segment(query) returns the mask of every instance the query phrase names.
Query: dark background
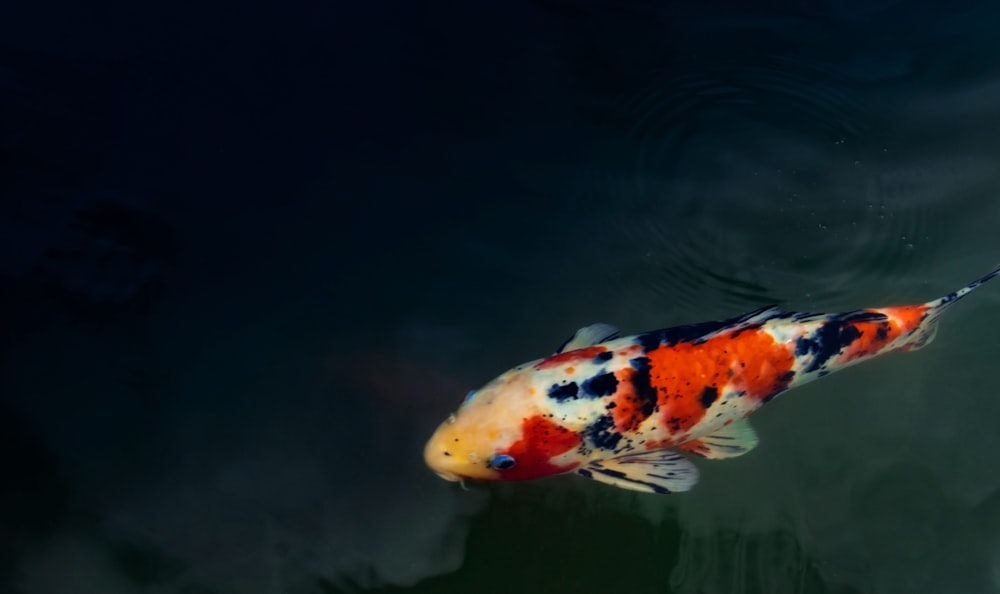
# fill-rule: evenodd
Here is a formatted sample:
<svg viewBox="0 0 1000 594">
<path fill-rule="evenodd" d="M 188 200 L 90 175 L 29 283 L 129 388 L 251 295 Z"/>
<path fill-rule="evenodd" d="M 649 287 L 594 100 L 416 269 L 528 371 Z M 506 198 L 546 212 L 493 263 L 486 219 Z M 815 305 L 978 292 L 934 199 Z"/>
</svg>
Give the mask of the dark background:
<svg viewBox="0 0 1000 594">
<path fill-rule="evenodd" d="M 959 574 L 970 592 L 996 588 L 997 485 L 982 478 L 993 442 L 971 446 L 956 478 L 917 446 L 882 460 L 875 430 L 846 429 L 858 450 L 837 463 L 863 467 L 863 496 L 828 495 L 845 506 L 842 516 L 799 492 L 837 491 L 810 473 L 819 457 L 794 468 L 783 491 L 810 512 L 745 523 L 721 520 L 706 532 L 691 527 L 691 510 L 580 485 L 502 487 L 465 493 L 427 473 L 419 457 L 423 441 L 467 391 L 512 364 L 547 352 L 578 326 L 600 319 L 634 330 L 732 315 L 776 300 L 813 308 L 848 308 L 892 300 L 929 299 L 986 271 L 995 263 L 1000 111 L 999 11 L 989 2 L 690 2 L 548 0 L 531 2 L 5 3 L 0 12 L 0 592 L 27 594 L 107 592 L 326 592 L 414 586 L 422 591 L 557 592 L 592 587 L 635 592 L 933 591 Z M 994 425 L 936 412 L 925 404 L 880 408 L 904 436 L 936 417 L 940 439 L 989 434 Z M 964 325 L 985 361 L 963 366 L 970 386 L 984 381 L 992 333 L 969 317 Z M 810 514 L 846 519 L 850 533 L 807 529 Z M 915 394 L 926 383 L 919 362 L 893 368 Z M 708 477 L 706 508 L 727 500 L 723 480 Z M 936 534 L 951 534 L 973 552 L 948 553 Z M 979 409 L 972 389 L 955 412 Z"/>
</svg>

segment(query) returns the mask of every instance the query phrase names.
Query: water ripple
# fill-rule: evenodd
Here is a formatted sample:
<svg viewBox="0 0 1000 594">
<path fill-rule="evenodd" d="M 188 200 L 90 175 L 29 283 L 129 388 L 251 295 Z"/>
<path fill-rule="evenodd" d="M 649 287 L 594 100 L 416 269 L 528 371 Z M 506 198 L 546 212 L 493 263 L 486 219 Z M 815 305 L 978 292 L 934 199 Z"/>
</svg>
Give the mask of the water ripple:
<svg viewBox="0 0 1000 594">
<path fill-rule="evenodd" d="M 928 225 L 934 204 L 919 197 L 917 187 L 896 183 L 884 172 L 892 166 L 893 156 L 879 136 L 876 115 L 866 108 L 853 82 L 835 68 L 809 62 L 756 55 L 709 64 L 692 63 L 686 70 L 666 72 L 626 99 L 615 120 L 628 131 L 623 152 L 627 165 L 614 174 L 594 173 L 617 206 L 611 222 L 631 253 L 641 258 L 643 289 L 659 302 L 667 301 L 686 314 L 719 313 L 786 299 L 806 307 L 855 306 L 844 297 L 856 293 L 859 283 L 871 286 L 867 297 L 892 298 L 906 290 L 892 284 L 917 268 L 929 242 Z"/>
</svg>

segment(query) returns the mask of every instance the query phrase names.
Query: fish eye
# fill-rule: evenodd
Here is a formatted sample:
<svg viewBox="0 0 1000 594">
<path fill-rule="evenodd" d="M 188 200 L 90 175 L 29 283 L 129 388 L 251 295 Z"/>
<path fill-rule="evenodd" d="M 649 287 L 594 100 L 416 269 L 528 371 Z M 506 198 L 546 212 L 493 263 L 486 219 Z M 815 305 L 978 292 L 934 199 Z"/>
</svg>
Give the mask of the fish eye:
<svg viewBox="0 0 1000 594">
<path fill-rule="evenodd" d="M 488 465 L 490 467 L 501 471 L 513 468 L 516 464 L 516 460 L 509 455 L 497 454 L 490 458 Z"/>
</svg>

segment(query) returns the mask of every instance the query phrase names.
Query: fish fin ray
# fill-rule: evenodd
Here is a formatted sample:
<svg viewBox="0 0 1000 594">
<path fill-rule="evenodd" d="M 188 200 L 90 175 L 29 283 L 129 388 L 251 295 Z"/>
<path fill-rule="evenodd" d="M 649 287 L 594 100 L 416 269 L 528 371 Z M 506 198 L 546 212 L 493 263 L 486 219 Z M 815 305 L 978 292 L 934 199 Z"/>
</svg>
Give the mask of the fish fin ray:
<svg viewBox="0 0 1000 594">
<path fill-rule="evenodd" d="M 701 457 L 711 459 L 721 459 L 737 457 L 747 453 L 756 447 L 759 442 L 757 435 L 747 419 L 739 419 L 711 434 L 678 446 L 682 450 Z"/>
<path fill-rule="evenodd" d="M 802 312 L 794 314 L 791 319 L 794 323 L 799 323 L 820 320 L 835 320 L 845 323 L 860 323 L 881 322 L 888 319 L 887 315 L 880 312 L 862 309 L 838 314 Z"/>
<path fill-rule="evenodd" d="M 580 475 L 600 482 L 621 488 L 647 493 L 664 494 L 688 491 L 698 482 L 699 472 L 692 462 L 681 455 L 669 450 L 660 450 L 610 459 L 594 461 L 576 471 Z"/>
<path fill-rule="evenodd" d="M 595 323 L 579 329 L 570 337 L 556 350 L 556 354 L 574 350 L 591 346 L 617 338 L 619 335 L 619 329 L 611 324 L 603 323 Z"/>
<path fill-rule="evenodd" d="M 752 311 L 736 318 L 731 321 L 733 325 L 744 323 L 751 324 L 761 323 L 775 317 L 783 316 L 787 313 L 776 304 L 772 304 Z"/>
</svg>

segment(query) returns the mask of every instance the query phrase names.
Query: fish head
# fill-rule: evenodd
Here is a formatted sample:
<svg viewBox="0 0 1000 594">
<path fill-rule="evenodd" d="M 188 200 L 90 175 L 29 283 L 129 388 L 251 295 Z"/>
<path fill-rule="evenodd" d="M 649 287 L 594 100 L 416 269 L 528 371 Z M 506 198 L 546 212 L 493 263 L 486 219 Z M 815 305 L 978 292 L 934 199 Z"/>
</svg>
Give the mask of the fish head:
<svg viewBox="0 0 1000 594">
<path fill-rule="evenodd" d="M 425 446 L 424 455 L 427 466 L 445 480 L 458 481 L 469 479 L 487 481 L 531 479 L 569 471 L 577 465 L 571 459 L 580 440 L 576 433 L 557 425 L 545 407 L 529 363 L 506 372 L 478 390 L 469 393 L 456 412 L 439 426 Z"/>
</svg>

